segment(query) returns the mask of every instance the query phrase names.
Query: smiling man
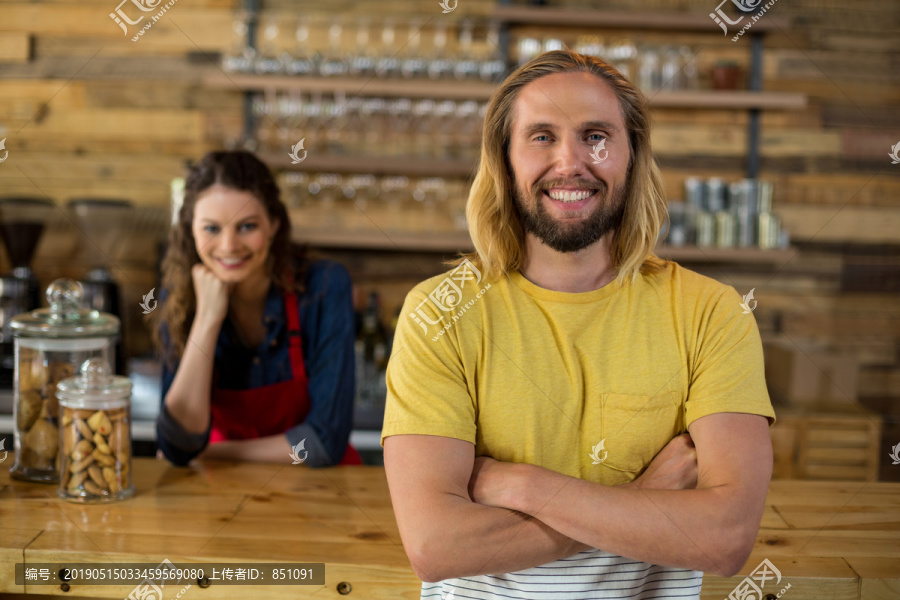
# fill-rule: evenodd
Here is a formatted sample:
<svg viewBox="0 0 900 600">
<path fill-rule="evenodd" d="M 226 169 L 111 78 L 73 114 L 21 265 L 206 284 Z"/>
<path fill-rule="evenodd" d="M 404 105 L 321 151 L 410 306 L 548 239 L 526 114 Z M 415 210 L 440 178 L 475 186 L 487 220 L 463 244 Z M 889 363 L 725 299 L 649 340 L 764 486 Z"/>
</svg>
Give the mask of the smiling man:
<svg viewBox="0 0 900 600">
<path fill-rule="evenodd" d="M 421 283 L 407 296 L 387 373 L 388 399 L 382 436 L 386 471 L 401 537 L 413 567 L 423 580 L 422 597 L 438 598 L 452 590 L 457 598 L 699 598 L 703 571 L 730 577 L 745 564 L 756 538 L 772 468 L 772 451 L 768 428 L 776 419 L 765 387 L 761 343 L 754 319 L 743 313 L 736 290 L 654 256 L 653 250 L 666 215 L 665 189 L 651 152 L 649 113 L 645 97 L 613 68 L 598 59 L 558 50 L 541 55 L 509 76 L 492 98 L 485 119 L 481 162 L 468 199 L 467 216 L 475 250 L 449 272 Z"/>
</svg>

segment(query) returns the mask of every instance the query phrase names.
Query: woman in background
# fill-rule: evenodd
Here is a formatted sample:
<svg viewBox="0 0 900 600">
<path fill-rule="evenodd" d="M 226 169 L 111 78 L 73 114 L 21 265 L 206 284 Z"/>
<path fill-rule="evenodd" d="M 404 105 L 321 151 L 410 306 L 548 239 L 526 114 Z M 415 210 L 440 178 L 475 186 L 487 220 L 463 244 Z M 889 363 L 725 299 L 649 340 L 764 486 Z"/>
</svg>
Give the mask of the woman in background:
<svg viewBox="0 0 900 600">
<path fill-rule="evenodd" d="M 344 267 L 330 260 L 313 261 L 291 249 L 289 217 L 269 168 L 248 152 L 211 152 L 190 170 L 185 185 L 184 202 L 172 230 L 163 264 L 160 310 L 151 313 L 155 339 L 163 353 L 162 404 L 157 423 L 158 445 L 165 458 L 181 466 L 197 456 L 271 462 L 303 462 L 314 467 L 342 464 L 361 464 L 358 453 L 349 445 L 354 395 L 354 317 L 350 277 Z"/>
</svg>

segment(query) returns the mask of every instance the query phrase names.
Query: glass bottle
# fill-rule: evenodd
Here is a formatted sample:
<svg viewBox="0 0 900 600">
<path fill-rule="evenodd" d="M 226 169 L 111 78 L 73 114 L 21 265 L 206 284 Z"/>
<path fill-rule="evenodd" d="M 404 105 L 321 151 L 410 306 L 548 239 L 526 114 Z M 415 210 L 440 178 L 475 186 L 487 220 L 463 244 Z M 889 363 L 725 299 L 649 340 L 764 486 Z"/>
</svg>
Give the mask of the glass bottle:
<svg viewBox="0 0 900 600">
<path fill-rule="evenodd" d="M 84 293 L 81 284 L 71 279 L 56 279 L 48 288 L 46 294 L 49 307 L 18 315 L 11 320 L 10 326 L 14 336 L 14 445 L 16 460 L 10 471 L 13 478 L 41 482 L 56 482 L 60 476 L 57 466 L 59 439 L 59 405 L 56 393 L 58 382 L 74 374 L 76 368 L 89 358 L 100 358 L 114 367 L 116 337 L 120 330 L 120 320 L 113 315 L 84 307 Z"/>
</svg>

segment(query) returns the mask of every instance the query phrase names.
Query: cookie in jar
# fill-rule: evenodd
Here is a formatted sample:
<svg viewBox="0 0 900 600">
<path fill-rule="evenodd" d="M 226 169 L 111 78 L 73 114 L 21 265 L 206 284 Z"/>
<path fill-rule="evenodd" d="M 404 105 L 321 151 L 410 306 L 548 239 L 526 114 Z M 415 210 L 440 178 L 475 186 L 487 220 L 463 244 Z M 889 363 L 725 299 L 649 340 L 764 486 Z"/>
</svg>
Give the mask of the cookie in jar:
<svg viewBox="0 0 900 600">
<path fill-rule="evenodd" d="M 9 324 L 14 336 L 15 371 L 14 378 L 14 439 L 15 461 L 10 471 L 13 478 L 31 481 L 57 483 L 59 474 L 60 413 L 56 392 L 59 381 L 73 376 L 76 367 L 91 357 L 109 360 L 120 324 L 116 317 L 82 306 L 82 287 L 77 281 L 60 278 L 47 287 L 47 297 L 50 307 L 16 315 Z"/>
<path fill-rule="evenodd" d="M 125 499 L 134 493 L 131 469 L 131 419 L 130 400 L 132 384 L 128 378 L 112 375 L 106 360 L 95 358 L 84 362 L 79 375 L 61 381 L 56 387 L 59 401 L 59 460 L 60 478 L 57 492 L 60 497 L 75 502 L 104 502 Z"/>
</svg>

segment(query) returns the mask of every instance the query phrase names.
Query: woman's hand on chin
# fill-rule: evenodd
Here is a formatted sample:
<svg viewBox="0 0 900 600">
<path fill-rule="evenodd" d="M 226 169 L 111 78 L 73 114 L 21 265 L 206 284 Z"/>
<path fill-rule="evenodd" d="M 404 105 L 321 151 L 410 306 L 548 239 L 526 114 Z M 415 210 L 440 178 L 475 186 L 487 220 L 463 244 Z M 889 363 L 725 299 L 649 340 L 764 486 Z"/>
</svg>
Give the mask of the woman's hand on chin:
<svg viewBox="0 0 900 600">
<path fill-rule="evenodd" d="M 229 304 L 229 298 L 235 284 L 223 282 L 213 273 L 211 269 L 201 262 L 197 262 L 192 268 L 192 275 L 197 307 L 196 312 L 197 318 L 202 318 L 211 323 L 220 324 L 226 317 Z"/>
</svg>

